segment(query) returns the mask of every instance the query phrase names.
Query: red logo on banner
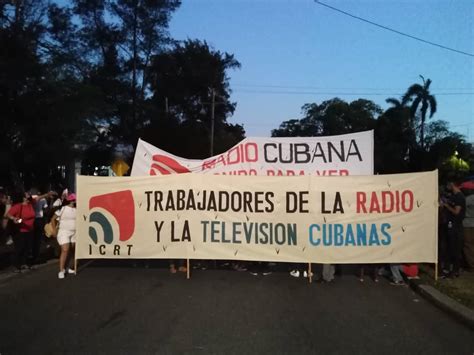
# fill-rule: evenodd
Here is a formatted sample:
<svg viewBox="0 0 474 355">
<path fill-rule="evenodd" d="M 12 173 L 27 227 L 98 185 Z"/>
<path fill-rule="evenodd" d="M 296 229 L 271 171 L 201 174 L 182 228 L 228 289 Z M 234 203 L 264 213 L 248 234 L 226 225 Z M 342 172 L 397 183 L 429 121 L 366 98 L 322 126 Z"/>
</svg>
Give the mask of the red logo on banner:
<svg viewBox="0 0 474 355">
<path fill-rule="evenodd" d="M 89 222 L 96 222 L 102 227 L 105 243 L 110 244 L 114 241 L 114 238 L 112 224 L 104 214 L 99 210 L 102 209 L 110 213 L 114 218 L 119 227 L 119 240 L 123 242 L 129 240 L 133 234 L 135 222 L 135 209 L 133 196 L 131 190 L 126 190 L 92 197 L 89 202 L 89 209 L 93 210 L 89 218 Z M 98 242 L 98 237 L 97 232 L 94 227 L 90 226 L 89 229 L 89 237 L 97 244 Z"/>
<path fill-rule="evenodd" d="M 185 167 L 175 160 L 167 156 L 157 154 L 153 156 L 153 162 L 150 171 L 149 175 L 166 175 L 171 174 L 188 173 L 191 171 Z"/>
</svg>

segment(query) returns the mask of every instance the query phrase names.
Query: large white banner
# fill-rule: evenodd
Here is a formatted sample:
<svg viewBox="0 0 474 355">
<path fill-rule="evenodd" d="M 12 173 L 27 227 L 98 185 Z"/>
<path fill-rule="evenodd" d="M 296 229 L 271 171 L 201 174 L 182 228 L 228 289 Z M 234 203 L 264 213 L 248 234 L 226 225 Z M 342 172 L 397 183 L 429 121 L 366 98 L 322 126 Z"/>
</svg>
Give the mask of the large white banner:
<svg viewBox="0 0 474 355">
<path fill-rule="evenodd" d="M 142 140 L 138 142 L 132 169 L 131 176 L 163 175 L 188 172 L 210 174 L 243 175 L 292 176 L 305 175 L 328 176 L 361 175 L 372 175 L 374 163 L 373 130 L 345 135 L 318 137 L 258 138 L 247 138 L 226 152 L 204 160 L 192 160 L 178 157 L 160 149 Z"/>
<path fill-rule="evenodd" d="M 324 177 L 302 176 L 276 178 L 265 176 L 228 176 L 193 174 L 147 177 L 78 177 L 77 230 L 76 258 L 171 258 L 246 260 L 261 260 L 287 262 L 358 263 L 436 262 L 438 213 L 437 171 L 424 173 L 367 176 Z"/>
</svg>

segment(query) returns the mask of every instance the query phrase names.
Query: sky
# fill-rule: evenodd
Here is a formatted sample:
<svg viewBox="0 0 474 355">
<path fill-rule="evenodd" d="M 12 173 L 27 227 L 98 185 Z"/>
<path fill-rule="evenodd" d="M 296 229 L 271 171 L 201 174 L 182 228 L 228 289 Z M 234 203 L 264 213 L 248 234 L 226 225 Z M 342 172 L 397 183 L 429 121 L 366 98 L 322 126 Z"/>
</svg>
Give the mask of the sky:
<svg viewBox="0 0 474 355">
<path fill-rule="evenodd" d="M 420 74 L 432 80 L 431 92 L 437 98 L 438 110 L 433 118 L 448 121 L 451 129 L 465 135 L 468 141 L 474 142 L 474 57 L 459 54 L 392 33 L 321 6 L 312 0 L 182 0 L 182 6 L 174 13 L 169 29 L 171 36 L 177 40 L 192 39 L 206 40 L 214 49 L 234 54 L 243 67 L 229 73 L 233 101 L 237 103 L 236 111 L 228 121 L 244 125 L 247 136 L 269 136 L 283 121 L 302 117 L 301 108 L 305 103 L 318 103 L 337 96 L 349 102 L 363 97 L 372 101 L 387 109 L 385 98 L 400 97 L 411 84 L 421 83 Z M 360 17 L 420 38 L 469 53 L 474 53 L 474 0 L 410 0 L 402 1 L 380 0 L 322 0 L 327 4 Z"/>
</svg>

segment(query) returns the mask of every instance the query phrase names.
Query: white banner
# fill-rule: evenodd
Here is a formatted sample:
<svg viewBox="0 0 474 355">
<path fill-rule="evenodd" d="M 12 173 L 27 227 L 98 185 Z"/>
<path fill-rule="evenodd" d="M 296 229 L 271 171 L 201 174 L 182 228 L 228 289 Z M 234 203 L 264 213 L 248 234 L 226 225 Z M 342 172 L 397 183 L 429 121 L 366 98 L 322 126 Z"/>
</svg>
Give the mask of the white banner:
<svg viewBox="0 0 474 355">
<path fill-rule="evenodd" d="M 226 176 L 193 174 L 147 177 L 78 177 L 77 226 L 76 258 L 135 258 L 261 260 L 286 262 L 359 263 L 436 262 L 438 197 L 437 184 L 437 171 L 424 173 L 367 176 L 325 177 L 301 176 L 276 178 L 264 176 Z"/>
<path fill-rule="evenodd" d="M 132 169 L 131 176 L 165 175 L 188 172 L 210 174 L 243 175 L 292 176 L 305 175 L 328 176 L 361 175 L 372 175 L 374 163 L 373 130 L 345 135 L 320 137 L 257 138 L 247 138 L 226 152 L 204 160 L 192 160 L 178 157 L 162 150 L 142 140 L 138 142 Z"/>
</svg>

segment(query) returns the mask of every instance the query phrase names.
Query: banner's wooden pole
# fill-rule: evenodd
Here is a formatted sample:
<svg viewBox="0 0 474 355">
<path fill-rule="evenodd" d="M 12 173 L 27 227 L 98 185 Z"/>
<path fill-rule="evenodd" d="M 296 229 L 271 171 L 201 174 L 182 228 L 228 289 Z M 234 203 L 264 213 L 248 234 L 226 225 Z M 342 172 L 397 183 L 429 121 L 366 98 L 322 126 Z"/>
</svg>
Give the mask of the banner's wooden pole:
<svg viewBox="0 0 474 355">
<path fill-rule="evenodd" d="M 434 278 L 437 283 L 438 280 L 438 263 L 435 263 L 435 273 Z"/>
<path fill-rule="evenodd" d="M 308 263 L 308 273 L 309 283 L 312 283 L 312 268 L 311 263 Z"/>
<path fill-rule="evenodd" d="M 187 259 L 187 279 L 190 279 L 190 259 Z"/>
</svg>

